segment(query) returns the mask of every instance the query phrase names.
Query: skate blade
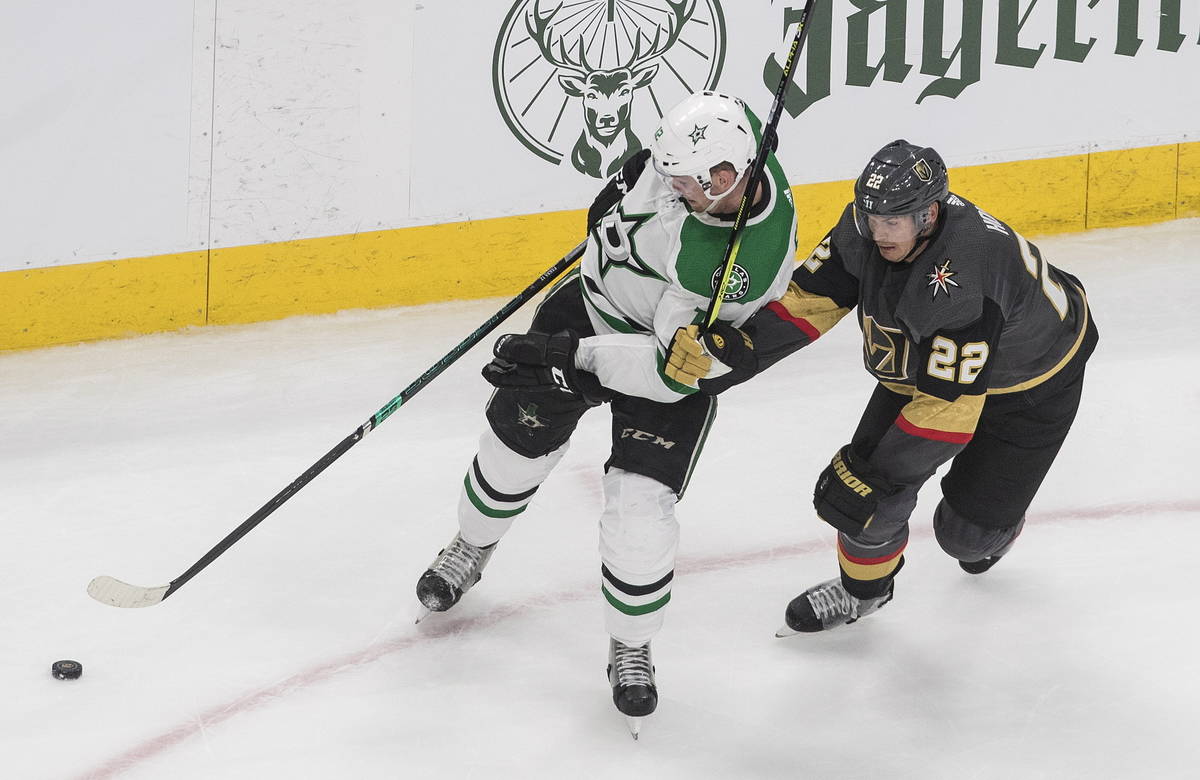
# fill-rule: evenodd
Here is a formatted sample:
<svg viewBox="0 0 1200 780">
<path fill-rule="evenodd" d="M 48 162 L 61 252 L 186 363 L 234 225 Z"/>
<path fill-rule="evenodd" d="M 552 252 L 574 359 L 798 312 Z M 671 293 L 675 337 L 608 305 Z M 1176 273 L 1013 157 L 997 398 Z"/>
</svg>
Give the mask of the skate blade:
<svg viewBox="0 0 1200 780">
<path fill-rule="evenodd" d="M 639 735 L 641 724 L 643 717 L 626 716 L 626 723 L 632 737 L 636 742 L 639 738 Z"/>
<path fill-rule="evenodd" d="M 786 623 L 775 632 L 775 638 L 784 638 L 796 635 L 802 633 L 791 628 Z"/>
<path fill-rule="evenodd" d="M 433 612 L 429 608 L 418 602 L 418 606 L 414 614 L 414 624 L 419 624 Z"/>
</svg>

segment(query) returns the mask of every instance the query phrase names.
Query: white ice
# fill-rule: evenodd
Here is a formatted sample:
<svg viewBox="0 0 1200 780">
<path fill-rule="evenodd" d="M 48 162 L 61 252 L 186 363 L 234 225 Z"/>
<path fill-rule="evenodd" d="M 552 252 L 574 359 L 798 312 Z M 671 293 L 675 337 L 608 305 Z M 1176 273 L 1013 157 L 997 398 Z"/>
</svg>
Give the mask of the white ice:
<svg viewBox="0 0 1200 780">
<path fill-rule="evenodd" d="M 481 584 L 453 611 L 413 626 L 415 579 L 453 532 L 457 491 L 474 452 L 489 389 L 478 374 L 492 339 L 476 348 L 176 594 L 151 609 L 121 610 L 90 600 L 84 586 L 101 573 L 146 586 L 166 584 L 501 307 L 498 300 L 293 319 L 0 355 L 0 775 L 10 778 L 1165 778 L 1198 777 L 1200 528 L 1196 306 L 1200 296 L 1200 219 L 1152 226 L 1041 239 L 1046 256 L 1085 280 L 1101 334 L 1075 427 L 1037 499 L 1017 548 L 986 576 L 970 577 L 939 549 L 929 530 L 937 480 L 923 491 L 895 601 L 877 615 L 833 634 L 775 639 L 786 602 L 806 586 L 836 574 L 832 532 L 810 510 L 811 483 L 831 453 L 848 438 L 873 385 L 860 366 L 859 336 L 852 322 L 725 398 L 704 459 L 679 510 L 683 526 L 680 564 L 665 628 L 653 644 L 661 701 L 635 743 L 610 701 L 599 589 L 596 526 L 610 418 L 603 408 L 586 417 L 569 454 L 500 546 Z M 82 661 L 84 678 L 70 683 L 50 677 L 52 660 Z M 523 329 L 532 314 L 528 306 L 499 331 Z"/>
</svg>

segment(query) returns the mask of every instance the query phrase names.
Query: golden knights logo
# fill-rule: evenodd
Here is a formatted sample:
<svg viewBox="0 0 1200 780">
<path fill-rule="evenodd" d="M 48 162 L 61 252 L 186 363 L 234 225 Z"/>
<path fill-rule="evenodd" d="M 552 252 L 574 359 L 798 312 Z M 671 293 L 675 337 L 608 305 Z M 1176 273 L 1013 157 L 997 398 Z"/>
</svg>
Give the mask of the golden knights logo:
<svg viewBox="0 0 1200 780">
<path fill-rule="evenodd" d="M 665 111 L 692 92 L 716 87 L 721 74 L 726 46 L 723 13 L 718 0 L 518 0 L 511 8 L 498 35 L 493 56 L 493 86 L 498 108 L 511 132 L 532 153 L 557 166 L 567 155 L 575 169 L 594 178 L 607 178 L 617 171 L 627 157 L 644 146 L 638 134 L 653 131 Z"/>
<path fill-rule="evenodd" d="M 883 326 L 876 322 L 872 316 L 868 315 L 862 319 L 862 330 L 864 341 L 864 359 L 869 370 L 877 377 L 884 380 L 901 381 L 907 378 L 907 368 L 909 349 L 908 341 L 900 329 Z"/>
</svg>

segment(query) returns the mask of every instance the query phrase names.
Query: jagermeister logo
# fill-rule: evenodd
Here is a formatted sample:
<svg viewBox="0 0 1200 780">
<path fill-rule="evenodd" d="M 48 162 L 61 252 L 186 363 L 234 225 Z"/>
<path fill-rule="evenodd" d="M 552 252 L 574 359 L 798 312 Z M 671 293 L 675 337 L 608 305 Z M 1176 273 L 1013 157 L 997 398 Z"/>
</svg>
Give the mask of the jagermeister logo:
<svg viewBox="0 0 1200 780">
<path fill-rule="evenodd" d="M 643 146 L 641 138 L 654 131 L 664 112 L 690 93 L 716 87 L 721 74 L 726 46 L 723 14 L 719 0 L 518 0 L 511 8 L 498 35 L 493 57 L 493 85 L 498 108 L 512 133 L 530 152 L 555 165 L 568 158 L 576 171 L 603 179 L 616 172 L 624 160 Z"/>
<path fill-rule="evenodd" d="M 822 2 L 814 4 L 803 59 L 792 73 L 794 80 L 785 97 L 785 108 L 794 118 L 817 102 L 831 96 L 838 80 L 850 88 L 880 86 L 877 82 L 916 82 L 921 90 L 914 101 L 919 104 L 931 97 L 954 99 L 981 80 L 1003 78 L 1003 70 L 985 65 L 1033 69 L 1055 60 L 1082 64 L 1091 55 L 1104 56 L 1106 50 L 1125 58 L 1154 57 L 1157 52 L 1178 53 L 1189 38 L 1194 42 L 1200 3 L 1175 0 L 1122 0 L 1118 3 L 1095 0 L 1059 0 L 1055 2 L 1032 0 L 962 0 L 961 4 L 944 0 L 855 0 L 851 2 Z M 787 41 L 803 14 L 801 1 L 778 4 Z M 763 84 L 773 93 L 783 73 L 782 59 L 771 53 L 762 68 Z M 844 64 L 845 72 L 834 72 Z"/>
</svg>

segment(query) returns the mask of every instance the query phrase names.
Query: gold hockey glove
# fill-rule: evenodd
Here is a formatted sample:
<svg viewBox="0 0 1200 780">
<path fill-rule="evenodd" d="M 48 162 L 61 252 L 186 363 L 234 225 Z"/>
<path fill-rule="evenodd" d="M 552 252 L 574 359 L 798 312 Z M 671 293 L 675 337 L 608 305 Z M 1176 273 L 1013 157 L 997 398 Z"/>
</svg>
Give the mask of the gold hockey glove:
<svg viewBox="0 0 1200 780">
<path fill-rule="evenodd" d="M 670 346 L 665 373 L 672 379 L 714 395 L 755 375 L 759 369 L 753 343 L 748 334 L 719 319 L 702 337 L 698 325 L 691 325 L 677 330 Z"/>
</svg>

